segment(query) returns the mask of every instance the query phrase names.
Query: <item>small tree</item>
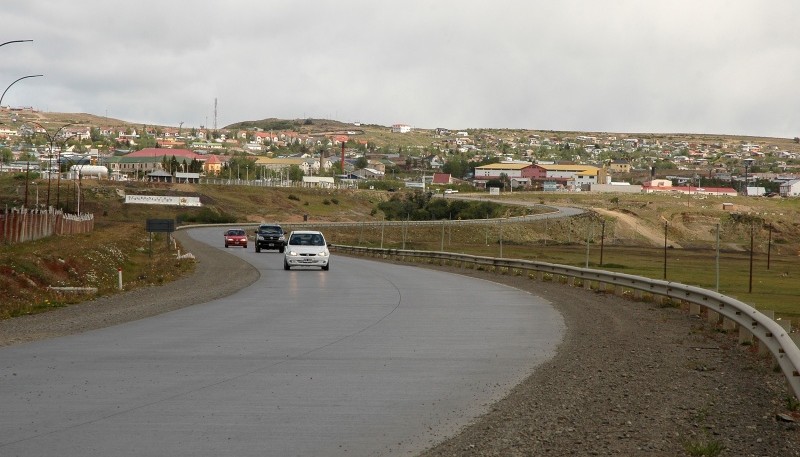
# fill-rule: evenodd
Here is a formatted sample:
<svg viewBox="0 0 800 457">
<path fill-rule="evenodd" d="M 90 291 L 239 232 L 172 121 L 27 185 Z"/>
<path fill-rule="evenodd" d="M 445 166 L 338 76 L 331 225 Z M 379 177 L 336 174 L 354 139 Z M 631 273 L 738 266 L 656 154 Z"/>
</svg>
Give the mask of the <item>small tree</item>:
<svg viewBox="0 0 800 457">
<path fill-rule="evenodd" d="M 288 176 L 291 181 L 302 181 L 304 174 L 302 170 L 298 165 L 291 165 L 289 168 Z"/>
</svg>

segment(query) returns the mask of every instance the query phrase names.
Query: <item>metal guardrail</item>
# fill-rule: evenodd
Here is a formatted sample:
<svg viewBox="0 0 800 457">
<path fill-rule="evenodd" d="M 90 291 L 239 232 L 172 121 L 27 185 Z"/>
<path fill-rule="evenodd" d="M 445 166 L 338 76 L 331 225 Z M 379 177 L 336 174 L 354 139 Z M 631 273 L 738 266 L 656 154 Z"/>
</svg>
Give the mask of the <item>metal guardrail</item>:
<svg viewBox="0 0 800 457">
<path fill-rule="evenodd" d="M 719 316 L 723 316 L 723 326 L 732 322 L 755 337 L 771 352 L 786 378 L 795 396 L 800 399 L 800 351 L 787 330 L 771 318 L 739 300 L 703 288 L 627 274 L 534 261 L 477 256 L 445 252 L 405 250 L 333 245 L 332 250 L 347 254 L 415 261 L 419 260 L 458 264 L 464 269 L 467 265 L 489 267 L 499 271 L 503 269 L 536 272 L 542 280 L 545 274 L 581 281 L 587 289 L 595 282 L 598 288 L 613 285 L 616 293 L 623 294 L 625 289 L 686 302 L 707 308 L 709 312 L 709 321 L 719 324 Z"/>
</svg>

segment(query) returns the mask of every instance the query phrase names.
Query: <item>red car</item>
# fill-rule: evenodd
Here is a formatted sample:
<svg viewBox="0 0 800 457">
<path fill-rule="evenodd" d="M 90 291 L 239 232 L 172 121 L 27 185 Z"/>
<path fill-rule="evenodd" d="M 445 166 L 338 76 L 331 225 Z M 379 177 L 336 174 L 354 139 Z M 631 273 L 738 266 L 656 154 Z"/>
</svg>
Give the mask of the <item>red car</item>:
<svg viewBox="0 0 800 457">
<path fill-rule="evenodd" d="M 225 248 L 228 248 L 230 246 L 240 246 L 247 249 L 248 239 L 246 233 L 243 229 L 231 229 L 224 232 L 225 242 Z"/>
</svg>

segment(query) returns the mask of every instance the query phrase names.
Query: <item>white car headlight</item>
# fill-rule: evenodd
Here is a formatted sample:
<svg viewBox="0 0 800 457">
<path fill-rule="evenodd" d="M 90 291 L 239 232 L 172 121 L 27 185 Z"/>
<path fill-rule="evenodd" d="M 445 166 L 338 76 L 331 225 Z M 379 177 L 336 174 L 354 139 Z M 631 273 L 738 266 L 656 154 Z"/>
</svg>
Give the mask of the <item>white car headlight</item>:
<svg viewBox="0 0 800 457">
<path fill-rule="evenodd" d="M 329 255 L 330 254 L 326 251 L 325 251 L 318 253 L 318 257 L 319 256 L 325 257 Z"/>
<path fill-rule="evenodd" d="M 297 252 L 293 251 L 289 251 L 289 255 L 292 256 L 296 256 L 298 255 Z"/>
</svg>

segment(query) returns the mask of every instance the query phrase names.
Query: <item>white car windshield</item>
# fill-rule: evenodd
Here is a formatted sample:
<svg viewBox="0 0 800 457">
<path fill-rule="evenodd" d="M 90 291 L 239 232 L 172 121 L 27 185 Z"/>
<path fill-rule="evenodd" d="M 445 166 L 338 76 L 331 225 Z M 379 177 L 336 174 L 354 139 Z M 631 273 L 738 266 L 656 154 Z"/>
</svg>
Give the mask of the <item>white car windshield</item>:
<svg viewBox="0 0 800 457">
<path fill-rule="evenodd" d="M 295 234 L 291 236 L 289 244 L 294 245 L 317 246 L 325 246 L 324 240 L 322 236 L 318 234 Z"/>
</svg>

